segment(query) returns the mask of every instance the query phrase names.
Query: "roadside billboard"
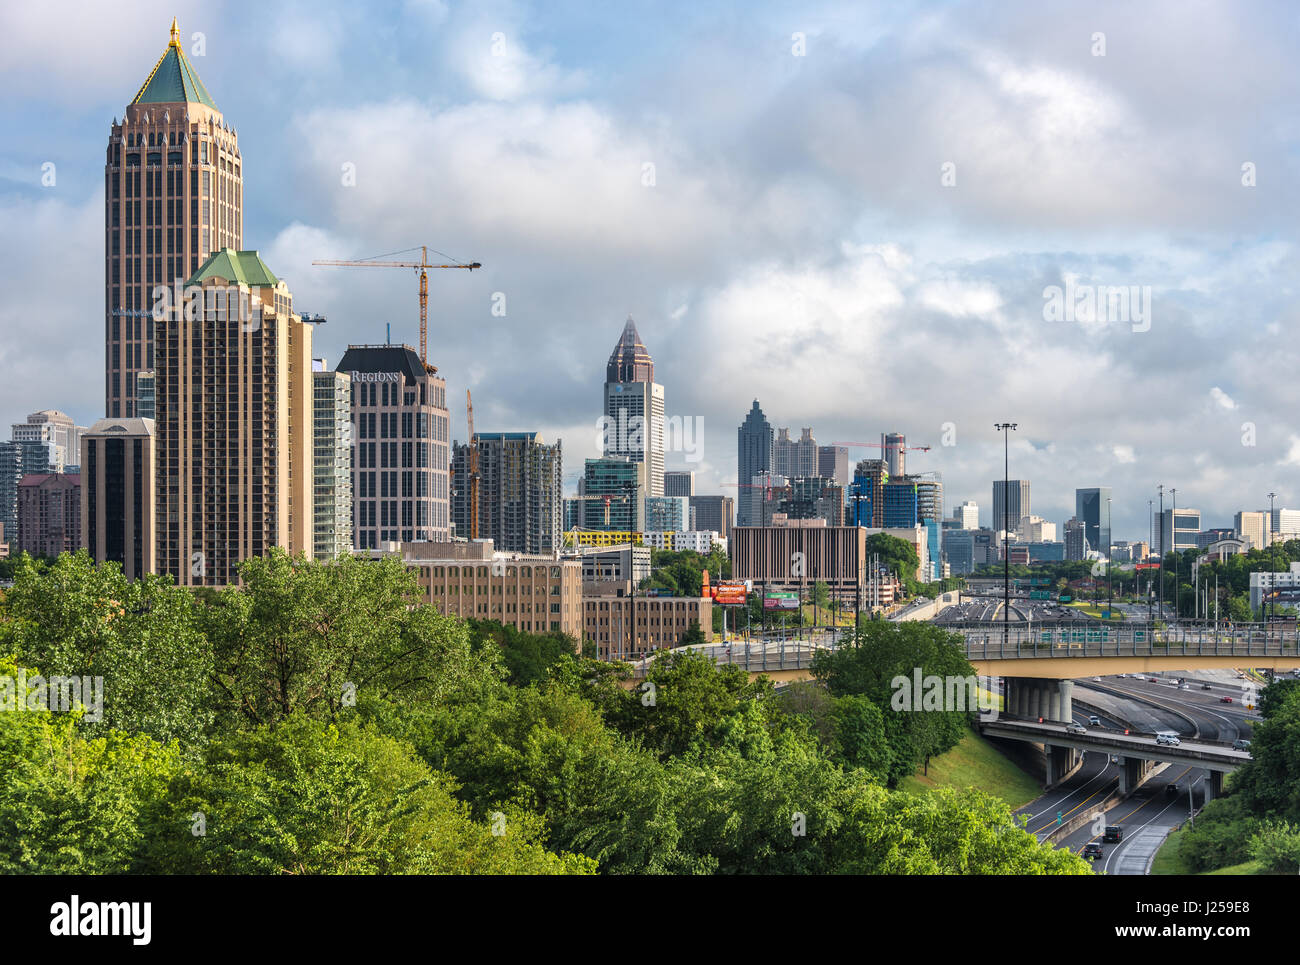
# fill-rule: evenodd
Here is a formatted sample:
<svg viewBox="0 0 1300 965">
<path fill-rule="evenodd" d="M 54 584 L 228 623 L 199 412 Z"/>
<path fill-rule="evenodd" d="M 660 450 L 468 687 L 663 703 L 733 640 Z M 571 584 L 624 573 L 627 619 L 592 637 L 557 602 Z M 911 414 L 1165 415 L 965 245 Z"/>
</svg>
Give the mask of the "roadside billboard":
<svg viewBox="0 0 1300 965">
<path fill-rule="evenodd" d="M 764 598 L 764 610 L 797 610 L 799 606 L 799 597 L 797 593 L 785 591 L 769 591 Z"/>
<path fill-rule="evenodd" d="M 720 605 L 745 605 L 747 601 L 747 587 L 744 581 L 718 581 L 713 588 L 713 603 Z"/>
</svg>

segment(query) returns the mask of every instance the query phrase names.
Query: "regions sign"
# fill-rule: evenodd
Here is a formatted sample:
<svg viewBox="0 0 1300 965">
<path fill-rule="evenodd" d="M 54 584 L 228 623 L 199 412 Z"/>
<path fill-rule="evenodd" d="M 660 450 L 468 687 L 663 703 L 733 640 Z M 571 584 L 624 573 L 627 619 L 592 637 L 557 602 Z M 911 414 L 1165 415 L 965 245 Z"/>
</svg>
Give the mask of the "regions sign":
<svg viewBox="0 0 1300 965">
<path fill-rule="evenodd" d="M 771 591 L 766 594 L 764 600 L 764 610 L 796 610 L 800 607 L 798 594 L 793 592 Z"/>
</svg>

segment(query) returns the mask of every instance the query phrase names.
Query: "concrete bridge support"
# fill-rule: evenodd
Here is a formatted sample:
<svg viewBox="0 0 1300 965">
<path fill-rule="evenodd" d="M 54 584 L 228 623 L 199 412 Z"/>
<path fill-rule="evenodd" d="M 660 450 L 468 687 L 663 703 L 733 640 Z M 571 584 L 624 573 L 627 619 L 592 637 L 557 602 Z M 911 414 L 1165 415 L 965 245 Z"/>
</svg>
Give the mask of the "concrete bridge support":
<svg viewBox="0 0 1300 965">
<path fill-rule="evenodd" d="M 1045 745 L 1046 759 L 1046 775 L 1045 786 L 1050 788 L 1060 781 L 1073 770 L 1079 759 L 1079 753 L 1076 749 L 1064 746 L 1049 745 Z"/>
<path fill-rule="evenodd" d="M 1007 714 L 1024 719 L 1035 720 L 1040 717 L 1046 720 L 1068 723 L 1072 718 L 1072 705 L 1073 681 L 1032 678 L 1006 678 L 1006 708 Z"/>
<path fill-rule="evenodd" d="M 1126 795 L 1132 793 L 1149 775 L 1154 768 L 1159 766 L 1159 762 L 1151 761 L 1144 759 L 1123 757 L 1120 762 L 1119 792 Z"/>
<path fill-rule="evenodd" d="M 1212 800 L 1222 795 L 1223 791 L 1223 772 L 1212 770 L 1208 772 L 1208 777 L 1204 782 L 1204 789 L 1203 804 L 1207 804 Z"/>
</svg>

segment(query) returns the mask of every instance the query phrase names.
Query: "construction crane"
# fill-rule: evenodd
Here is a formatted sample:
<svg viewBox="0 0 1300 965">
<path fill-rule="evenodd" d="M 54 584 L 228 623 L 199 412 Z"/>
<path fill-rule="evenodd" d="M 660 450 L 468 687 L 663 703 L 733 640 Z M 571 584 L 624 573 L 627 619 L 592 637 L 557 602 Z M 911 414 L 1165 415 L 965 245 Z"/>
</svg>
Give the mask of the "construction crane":
<svg viewBox="0 0 1300 965">
<path fill-rule="evenodd" d="M 438 264 L 430 263 L 427 256 L 428 246 L 422 246 L 418 249 L 421 253 L 420 262 L 378 260 L 416 250 L 412 248 L 369 259 L 351 260 L 314 260 L 311 264 L 321 266 L 411 268 L 419 271 L 420 336 L 419 341 L 420 360 L 428 372 L 435 372 L 436 368 L 429 365 L 427 361 L 427 321 L 428 287 L 427 270 L 431 268 L 447 269 L 458 268 L 471 270 L 482 267 L 479 262 Z"/>
<path fill-rule="evenodd" d="M 888 446 L 882 443 L 842 442 L 833 442 L 831 446 L 844 447 L 873 448 L 891 448 L 900 451 L 930 451 L 931 446 L 915 446 L 911 447 L 905 446 L 898 447 Z"/>
<path fill-rule="evenodd" d="M 469 389 L 466 389 L 469 448 L 469 538 L 472 542 L 478 538 L 479 508 L 479 453 L 475 437 L 471 394 Z"/>
</svg>

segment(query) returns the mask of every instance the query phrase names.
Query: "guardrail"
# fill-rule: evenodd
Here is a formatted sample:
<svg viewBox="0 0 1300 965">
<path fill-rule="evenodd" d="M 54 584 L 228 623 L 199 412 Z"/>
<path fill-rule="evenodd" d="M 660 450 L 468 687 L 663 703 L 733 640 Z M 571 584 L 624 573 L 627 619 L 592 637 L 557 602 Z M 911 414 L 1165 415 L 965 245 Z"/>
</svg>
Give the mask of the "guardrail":
<svg viewBox="0 0 1300 965">
<path fill-rule="evenodd" d="M 1254 626 L 1227 631 L 1203 626 L 1158 627 L 1149 624 L 1123 625 L 1069 624 L 1033 627 L 1022 623 L 1003 627 L 989 624 L 966 625 L 956 624 L 945 625 L 944 629 L 962 634 L 966 641 L 968 657 L 997 658 L 1132 656 L 1294 656 L 1300 661 L 1300 640 L 1296 631 Z"/>
</svg>

